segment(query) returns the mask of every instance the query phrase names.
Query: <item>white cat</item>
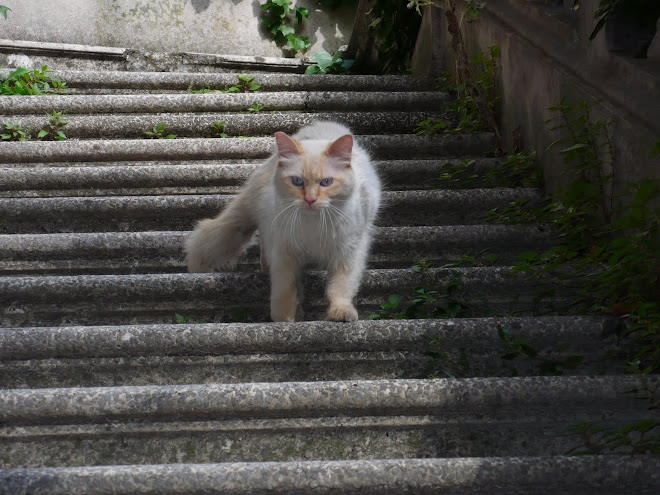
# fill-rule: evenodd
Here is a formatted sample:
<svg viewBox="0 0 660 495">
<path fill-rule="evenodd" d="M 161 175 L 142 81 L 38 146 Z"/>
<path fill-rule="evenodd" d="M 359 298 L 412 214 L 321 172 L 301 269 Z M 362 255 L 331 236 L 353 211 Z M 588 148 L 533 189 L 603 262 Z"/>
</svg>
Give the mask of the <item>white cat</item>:
<svg viewBox="0 0 660 495">
<path fill-rule="evenodd" d="M 199 222 L 185 244 L 189 272 L 203 272 L 229 268 L 258 229 L 261 246 L 261 266 L 271 277 L 271 318 L 275 321 L 302 320 L 303 270 L 305 265 L 313 263 L 328 271 L 326 293 L 329 303 L 327 319 L 337 321 L 357 320 L 358 314 L 353 304 L 365 266 L 372 235 L 373 224 L 380 204 L 381 184 L 366 151 L 356 143 L 348 128 L 338 123 L 321 121 L 302 128 L 292 138 L 281 132 L 275 133 L 277 152 L 249 177 L 243 189 L 218 217 Z"/>
</svg>

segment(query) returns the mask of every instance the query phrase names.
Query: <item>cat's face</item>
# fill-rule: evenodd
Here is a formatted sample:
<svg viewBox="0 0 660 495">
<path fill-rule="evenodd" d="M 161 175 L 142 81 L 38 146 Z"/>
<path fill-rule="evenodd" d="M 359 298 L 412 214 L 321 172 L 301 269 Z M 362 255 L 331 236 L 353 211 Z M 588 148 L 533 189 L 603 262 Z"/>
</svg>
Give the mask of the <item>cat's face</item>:
<svg viewBox="0 0 660 495">
<path fill-rule="evenodd" d="M 323 209 L 332 207 L 332 203 L 346 199 L 353 189 L 353 171 L 351 167 L 351 158 L 353 139 L 351 135 L 343 136 L 333 142 L 321 140 L 310 140 L 298 141 L 278 131 L 276 138 L 278 147 L 279 161 L 276 177 L 276 186 L 278 193 L 283 200 L 292 202 L 297 207 L 306 212 L 317 212 Z"/>
</svg>

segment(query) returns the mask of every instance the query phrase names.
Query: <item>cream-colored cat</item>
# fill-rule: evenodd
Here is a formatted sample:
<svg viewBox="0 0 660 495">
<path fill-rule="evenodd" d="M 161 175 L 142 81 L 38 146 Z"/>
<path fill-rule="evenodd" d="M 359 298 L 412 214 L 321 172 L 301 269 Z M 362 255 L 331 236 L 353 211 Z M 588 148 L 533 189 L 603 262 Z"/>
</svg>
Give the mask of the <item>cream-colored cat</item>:
<svg viewBox="0 0 660 495">
<path fill-rule="evenodd" d="M 258 228 L 261 247 L 261 267 L 271 275 L 271 316 L 274 321 L 302 320 L 303 268 L 312 262 L 329 271 L 326 292 L 329 303 L 327 319 L 337 321 L 357 320 L 358 314 L 353 304 L 365 265 L 381 194 L 380 181 L 365 150 L 356 143 L 348 128 L 333 122 L 318 122 L 300 129 L 292 138 L 281 132 L 276 132 L 277 152 L 250 176 L 241 192 L 217 218 L 201 220 L 185 244 L 189 272 L 202 272 L 229 268 Z"/>
</svg>

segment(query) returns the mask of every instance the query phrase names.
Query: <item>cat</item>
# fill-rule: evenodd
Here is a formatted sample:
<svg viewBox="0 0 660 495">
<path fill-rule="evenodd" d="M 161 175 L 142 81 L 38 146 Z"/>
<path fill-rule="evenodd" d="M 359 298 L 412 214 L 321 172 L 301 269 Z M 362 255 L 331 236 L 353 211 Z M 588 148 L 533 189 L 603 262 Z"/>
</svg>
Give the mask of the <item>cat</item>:
<svg viewBox="0 0 660 495">
<path fill-rule="evenodd" d="M 356 141 L 349 129 L 340 123 L 319 121 L 302 128 L 291 137 L 282 132 L 275 132 L 277 151 L 249 177 L 240 193 L 215 219 L 202 219 L 184 243 L 189 272 L 205 272 L 230 268 L 258 229 L 261 251 L 261 268 L 271 276 L 270 314 L 273 321 L 300 321 L 305 317 L 302 310 L 304 266 L 313 263 L 328 271 L 326 294 L 329 304 L 327 319 L 333 321 L 351 321 L 359 319 L 353 303 L 365 268 L 373 227 L 381 200 L 381 183 L 368 154 Z"/>
</svg>

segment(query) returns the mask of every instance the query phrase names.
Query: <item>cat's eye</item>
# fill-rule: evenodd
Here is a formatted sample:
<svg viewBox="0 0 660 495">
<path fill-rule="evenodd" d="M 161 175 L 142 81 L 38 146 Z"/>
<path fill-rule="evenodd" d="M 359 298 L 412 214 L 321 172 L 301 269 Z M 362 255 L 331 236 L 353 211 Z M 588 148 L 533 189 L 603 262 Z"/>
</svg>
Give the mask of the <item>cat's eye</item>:
<svg viewBox="0 0 660 495">
<path fill-rule="evenodd" d="M 333 178 L 325 178 L 320 181 L 320 185 L 324 187 L 326 187 L 330 186 L 333 182 Z"/>
<path fill-rule="evenodd" d="M 304 183 L 304 180 L 301 178 L 297 176 L 292 176 L 291 179 L 292 184 L 297 187 L 301 187 Z"/>
</svg>

